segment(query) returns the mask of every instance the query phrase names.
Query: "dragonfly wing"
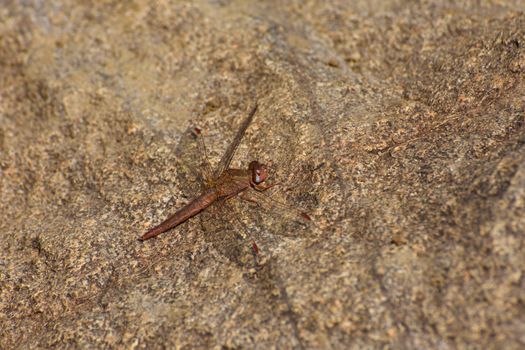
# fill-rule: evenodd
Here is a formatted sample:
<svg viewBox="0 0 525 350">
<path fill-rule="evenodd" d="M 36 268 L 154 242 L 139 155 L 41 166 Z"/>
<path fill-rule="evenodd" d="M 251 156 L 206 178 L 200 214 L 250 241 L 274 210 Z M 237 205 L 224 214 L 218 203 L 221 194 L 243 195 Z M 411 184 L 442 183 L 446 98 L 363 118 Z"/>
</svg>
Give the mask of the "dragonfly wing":
<svg viewBox="0 0 525 350">
<path fill-rule="evenodd" d="M 201 165 L 199 169 L 202 179 L 207 182 L 211 181 L 213 176 L 212 171 L 211 164 L 210 164 L 205 143 L 204 135 L 202 135 L 201 130 L 195 127 L 192 131 L 193 136 L 196 141 L 198 150 L 199 150 L 200 162 Z"/>
<path fill-rule="evenodd" d="M 242 123 L 235 137 L 232 142 L 227 149 L 225 153 L 221 159 L 214 174 L 214 178 L 217 179 L 228 169 L 235 152 L 243 137 L 246 130 L 252 121 L 254 116 L 257 109 L 257 103 L 255 103 L 246 119 Z"/>
<path fill-rule="evenodd" d="M 244 224 L 238 219 L 239 211 L 232 201 L 218 201 L 211 206 L 201 217 L 203 228 L 206 233 L 205 238 L 219 253 L 233 263 L 241 267 L 245 267 L 253 264 L 254 258 L 252 251 L 251 235 Z"/>
<path fill-rule="evenodd" d="M 285 203 L 262 192 L 260 192 L 253 189 L 246 191 L 243 198 L 256 205 L 256 208 L 261 209 L 262 222 L 267 221 L 269 217 L 272 222 L 272 232 L 278 235 L 295 237 L 300 236 L 304 236 L 308 230 L 305 229 L 314 224 L 309 215 L 303 211 Z"/>
<path fill-rule="evenodd" d="M 187 192 L 193 196 L 197 195 L 207 188 L 208 180 L 212 178 L 211 168 L 207 160 L 207 156 L 205 152 L 204 139 L 194 130 L 197 128 L 189 128 L 183 135 L 175 151 L 178 159 L 179 174 L 179 182 L 180 186 L 185 188 L 185 192 Z"/>
</svg>

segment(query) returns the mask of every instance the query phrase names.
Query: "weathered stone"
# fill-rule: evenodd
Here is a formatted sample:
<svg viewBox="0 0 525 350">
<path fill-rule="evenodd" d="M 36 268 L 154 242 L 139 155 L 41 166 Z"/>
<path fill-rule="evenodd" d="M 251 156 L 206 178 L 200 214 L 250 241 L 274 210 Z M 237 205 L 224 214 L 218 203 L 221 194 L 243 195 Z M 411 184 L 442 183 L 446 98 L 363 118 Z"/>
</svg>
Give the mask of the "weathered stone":
<svg viewBox="0 0 525 350">
<path fill-rule="evenodd" d="M 523 1 L 502 0 L 490 5 L 468 0 L 444 5 L 439 1 L 334 1 L 243 2 L 239 1 L 153 2 L 3 2 L 0 14 L 0 348 L 338 348 L 468 348 L 519 349 L 525 345 L 525 18 Z M 308 212 L 315 223 L 307 229 L 251 205 L 232 202 L 260 248 L 259 266 L 254 266 L 242 243 L 230 241 L 240 226 L 213 216 L 197 217 L 151 241 L 140 243 L 137 237 L 185 203 L 199 189 L 189 165 L 199 155 L 186 130 L 199 125 L 206 137 L 210 161 L 217 162 L 255 99 L 260 107 L 234 160 L 234 166 L 245 166 L 254 158 L 270 165 L 270 181 L 284 183 L 274 196 Z"/>
</svg>

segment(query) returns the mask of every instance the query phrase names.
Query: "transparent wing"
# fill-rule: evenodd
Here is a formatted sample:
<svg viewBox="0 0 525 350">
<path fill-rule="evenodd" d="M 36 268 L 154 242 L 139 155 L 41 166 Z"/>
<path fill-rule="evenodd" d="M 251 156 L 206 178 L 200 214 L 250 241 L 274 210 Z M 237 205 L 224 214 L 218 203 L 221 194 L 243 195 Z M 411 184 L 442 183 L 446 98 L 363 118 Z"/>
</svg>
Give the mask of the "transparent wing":
<svg viewBox="0 0 525 350">
<path fill-rule="evenodd" d="M 205 143 L 204 134 L 203 136 L 199 128 L 195 127 L 192 131 L 193 136 L 196 141 L 199 152 L 200 159 L 201 165 L 200 170 L 202 178 L 207 182 L 211 182 L 213 174 L 211 165 L 208 157 L 207 150 Z"/>
<path fill-rule="evenodd" d="M 241 141 L 247 128 L 250 124 L 254 116 L 257 109 L 257 103 L 255 103 L 246 119 L 242 123 L 235 137 L 232 142 L 227 149 L 225 153 L 221 159 L 214 174 L 215 179 L 219 178 L 222 173 L 229 168 L 229 166 L 237 148 Z"/>
<path fill-rule="evenodd" d="M 208 160 L 203 136 L 198 128 L 189 128 L 183 135 L 175 152 L 177 156 L 179 167 L 181 167 L 178 186 L 184 187 L 186 192 L 193 196 L 197 195 L 208 186 L 208 181 L 212 176 L 211 166 Z"/>
<path fill-rule="evenodd" d="M 196 135 L 192 129 L 188 129 L 182 136 L 180 141 L 175 150 L 175 153 L 177 157 L 177 166 L 179 167 L 178 176 L 178 180 L 176 186 L 180 186 L 184 193 L 186 193 L 192 196 L 198 195 L 200 191 L 202 191 L 206 176 L 206 169 L 203 163 L 205 159 L 199 148 Z"/>
<path fill-rule="evenodd" d="M 207 210 L 201 214 L 201 221 L 205 234 L 205 239 L 223 256 L 235 264 L 241 267 L 246 267 L 256 264 L 256 258 L 254 255 L 252 234 L 246 226 L 238 219 L 239 211 L 233 200 L 229 201 L 220 201 L 215 203 Z"/>
<path fill-rule="evenodd" d="M 294 237 L 307 235 L 308 228 L 315 224 L 307 213 L 283 202 L 269 195 L 265 192 L 261 192 L 251 189 L 244 194 L 241 198 L 253 204 L 261 215 L 261 221 L 270 224 L 265 226 L 271 227 L 271 232 L 278 235 Z"/>
</svg>

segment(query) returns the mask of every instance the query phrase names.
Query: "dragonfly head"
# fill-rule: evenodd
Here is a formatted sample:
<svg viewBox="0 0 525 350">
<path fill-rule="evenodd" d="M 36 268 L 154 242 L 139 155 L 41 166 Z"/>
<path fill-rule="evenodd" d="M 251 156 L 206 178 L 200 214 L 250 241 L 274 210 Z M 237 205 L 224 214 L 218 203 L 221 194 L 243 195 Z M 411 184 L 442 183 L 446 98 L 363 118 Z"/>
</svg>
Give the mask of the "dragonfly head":
<svg viewBox="0 0 525 350">
<path fill-rule="evenodd" d="M 253 185 L 257 185 L 263 182 L 267 177 L 267 170 L 265 165 L 260 163 L 257 161 L 253 161 L 249 164 L 249 168 L 251 172 L 251 182 Z"/>
</svg>

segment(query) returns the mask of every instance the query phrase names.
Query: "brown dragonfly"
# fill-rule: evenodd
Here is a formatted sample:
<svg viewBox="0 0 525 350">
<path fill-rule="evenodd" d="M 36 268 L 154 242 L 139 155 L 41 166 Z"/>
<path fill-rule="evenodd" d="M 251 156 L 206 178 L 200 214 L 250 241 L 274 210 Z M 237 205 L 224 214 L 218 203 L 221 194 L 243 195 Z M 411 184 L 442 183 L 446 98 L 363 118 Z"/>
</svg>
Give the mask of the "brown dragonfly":
<svg viewBox="0 0 525 350">
<path fill-rule="evenodd" d="M 310 216 L 261 193 L 277 185 L 277 183 L 269 185 L 262 185 L 268 176 L 268 171 L 265 165 L 257 161 L 250 162 L 247 169 L 240 169 L 230 168 L 230 164 L 246 130 L 252 121 L 257 110 L 257 104 L 255 104 L 246 118 L 242 123 L 235 137 L 222 157 L 215 171 L 212 172 L 206 154 L 206 150 L 200 129 L 194 128 L 193 135 L 197 138 L 199 150 L 205 158 L 204 171 L 205 188 L 203 192 L 161 223 L 149 230 L 140 237 L 141 241 L 148 240 L 181 224 L 192 217 L 202 212 L 213 204 L 222 203 L 238 195 L 244 200 L 278 211 L 280 216 L 305 223 L 311 221 Z M 252 241 L 253 252 L 257 254 L 258 250 L 256 243 Z M 251 192 L 251 196 L 243 196 L 247 191 Z"/>
</svg>

